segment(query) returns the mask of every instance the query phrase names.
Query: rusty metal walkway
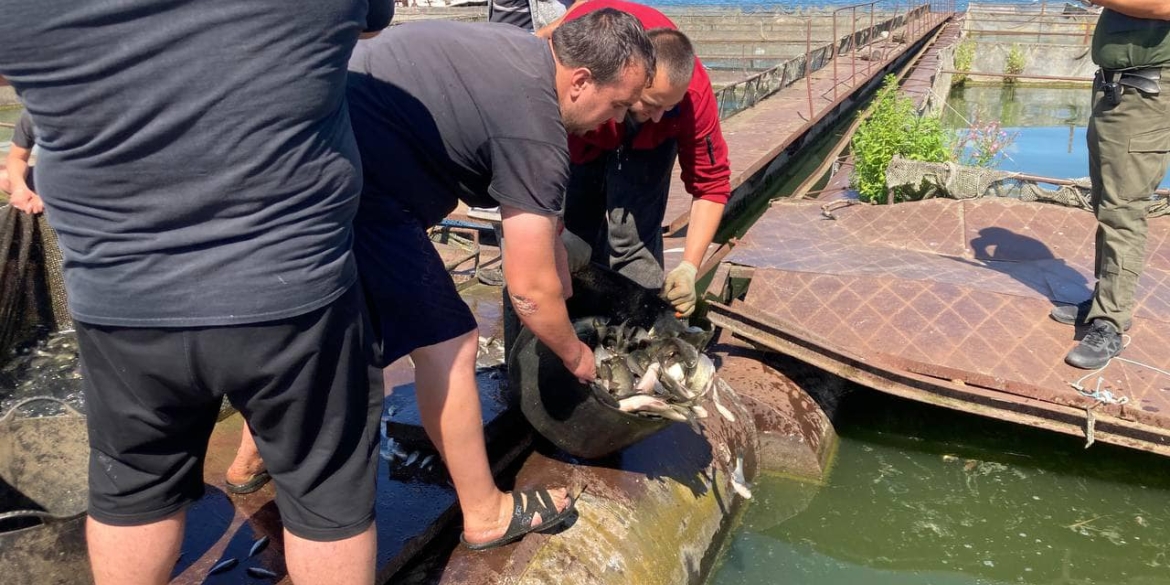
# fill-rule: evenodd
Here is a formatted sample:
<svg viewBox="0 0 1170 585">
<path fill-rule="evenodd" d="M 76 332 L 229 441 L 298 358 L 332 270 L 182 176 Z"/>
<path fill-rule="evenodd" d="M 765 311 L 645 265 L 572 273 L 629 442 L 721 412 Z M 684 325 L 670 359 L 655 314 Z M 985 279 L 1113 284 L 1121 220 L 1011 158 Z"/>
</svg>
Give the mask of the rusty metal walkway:
<svg viewBox="0 0 1170 585">
<path fill-rule="evenodd" d="M 1092 295 L 1095 219 L 1086 211 L 1011 200 L 984 199 L 971 201 L 933 200 L 887 206 L 855 205 L 824 214 L 821 201 L 781 202 L 769 209 L 728 257 L 710 291 L 737 278 L 751 278 L 745 294 L 712 305 L 710 320 L 757 344 L 793 356 L 846 378 L 895 395 L 1096 440 L 1170 455 L 1170 358 L 1170 218 L 1151 219 L 1147 268 L 1139 284 L 1137 309 L 1124 352 L 1100 372 L 1080 371 L 1064 364 L 1063 357 L 1084 332 L 1054 322 L 1046 316 L 1055 303 L 1076 303 Z M 1105 391 L 1127 403 L 1117 404 L 1084 395 Z"/>
<path fill-rule="evenodd" d="M 833 36 L 844 35 L 838 42 L 822 46 L 813 44 L 813 21 L 798 34 L 806 40 L 806 51 L 794 59 L 802 60 L 797 77 L 783 82 L 783 88 L 754 106 L 721 121 L 722 129 L 730 151 L 732 199 L 728 207 L 731 212 L 753 194 L 760 192 L 760 184 L 782 168 L 789 158 L 785 154 L 797 150 L 814 129 L 831 123 L 835 114 L 849 108 L 859 99 L 857 94 L 876 85 L 879 78 L 919 48 L 919 44 L 954 16 L 951 0 L 911 1 L 891 14 L 873 16 L 873 3 L 846 6 L 835 11 L 847 15 L 838 31 L 836 16 L 832 17 Z M 669 235 L 680 232 L 688 222 L 692 197 L 686 191 L 677 165 L 672 180 L 663 227 Z M 867 27 L 857 13 L 858 8 L 871 11 Z M 812 75 L 804 75 L 805 63 L 812 63 Z M 700 59 L 708 58 L 700 49 Z"/>
</svg>

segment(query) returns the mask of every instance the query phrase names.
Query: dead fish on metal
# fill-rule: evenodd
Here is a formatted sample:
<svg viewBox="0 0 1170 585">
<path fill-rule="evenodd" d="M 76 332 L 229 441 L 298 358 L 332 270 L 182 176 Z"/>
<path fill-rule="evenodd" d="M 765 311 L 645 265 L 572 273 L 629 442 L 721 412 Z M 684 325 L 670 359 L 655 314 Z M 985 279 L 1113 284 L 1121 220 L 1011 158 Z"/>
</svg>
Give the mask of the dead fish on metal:
<svg viewBox="0 0 1170 585">
<path fill-rule="evenodd" d="M 746 499 L 752 499 L 752 493 L 748 485 L 744 474 L 743 465 L 743 459 L 742 455 L 737 454 L 736 465 L 731 475 L 731 483 L 733 490 Z"/>
<path fill-rule="evenodd" d="M 235 558 L 229 558 L 215 565 L 209 570 L 208 575 L 213 575 L 229 571 L 237 565 L 239 561 Z"/>
<path fill-rule="evenodd" d="M 246 571 L 249 576 L 256 578 L 276 579 L 280 577 L 278 574 L 270 570 L 260 567 L 249 567 Z"/>
<path fill-rule="evenodd" d="M 724 406 L 721 403 L 719 399 L 718 383 L 712 387 L 712 397 L 717 411 L 726 419 L 730 422 L 735 423 L 736 418 L 732 412 Z"/>
<path fill-rule="evenodd" d="M 696 404 L 691 407 L 691 409 L 699 419 L 706 419 L 709 415 L 708 411 L 700 405 Z"/>
<path fill-rule="evenodd" d="M 254 542 L 250 549 L 248 555 L 248 559 L 254 556 L 265 549 L 269 542 L 269 538 L 267 536 L 263 536 Z"/>
</svg>

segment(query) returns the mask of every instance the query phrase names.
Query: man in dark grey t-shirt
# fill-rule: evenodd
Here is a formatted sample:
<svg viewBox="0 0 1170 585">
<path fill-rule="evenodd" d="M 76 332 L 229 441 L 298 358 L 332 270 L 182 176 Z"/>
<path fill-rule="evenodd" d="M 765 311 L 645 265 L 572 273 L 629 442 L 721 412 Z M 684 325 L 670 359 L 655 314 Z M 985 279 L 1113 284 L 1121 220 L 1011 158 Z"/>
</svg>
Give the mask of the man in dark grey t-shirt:
<svg viewBox="0 0 1170 585">
<path fill-rule="evenodd" d="M 43 209 L 43 202 L 35 192 L 30 165 L 31 154 L 36 142 L 35 128 L 28 112 L 24 110 L 15 125 L 10 148 L 6 160 L 6 175 L 0 189 L 10 194 L 9 203 L 14 207 L 30 214 L 42 213 Z"/>
<path fill-rule="evenodd" d="M 365 180 L 356 224 L 354 249 L 363 288 L 386 363 L 409 353 L 415 366 L 417 395 L 423 423 L 450 470 L 464 516 L 464 544 L 475 549 L 497 546 L 559 522 L 572 508 L 567 492 L 528 489 L 509 496 L 496 488 L 486 458 L 474 371 L 478 336 L 476 321 L 456 291 L 425 231 L 453 210 L 460 199 L 472 206 L 501 206 L 504 236 L 504 276 L 522 321 L 582 380 L 594 378 L 594 360 L 590 348 L 576 338 L 563 301 L 569 293 L 567 260 L 558 233 L 568 168 L 567 132 L 585 132 L 610 119 L 622 119 L 654 71 L 652 48 L 637 20 L 613 10 L 597 12 L 557 31 L 550 43 L 508 25 L 429 22 L 405 24 L 358 46 L 351 58 L 348 97 Z"/>
<path fill-rule="evenodd" d="M 364 345 L 368 338 L 352 252 L 352 221 L 361 187 L 360 163 L 345 103 L 346 64 L 360 33 L 384 28 L 392 11 L 388 0 L 172 0 L 45 0 L 6 4 L 0 23 L 0 73 L 15 87 L 37 125 L 37 186 L 62 249 L 67 294 L 77 333 L 85 387 L 90 452 L 87 545 L 97 585 L 167 583 L 178 560 L 186 507 L 202 496 L 205 451 L 224 395 L 243 413 L 279 489 L 275 495 L 284 527 L 288 574 L 297 583 L 371 583 L 374 577 L 373 503 L 381 380 L 371 378 Z"/>
</svg>

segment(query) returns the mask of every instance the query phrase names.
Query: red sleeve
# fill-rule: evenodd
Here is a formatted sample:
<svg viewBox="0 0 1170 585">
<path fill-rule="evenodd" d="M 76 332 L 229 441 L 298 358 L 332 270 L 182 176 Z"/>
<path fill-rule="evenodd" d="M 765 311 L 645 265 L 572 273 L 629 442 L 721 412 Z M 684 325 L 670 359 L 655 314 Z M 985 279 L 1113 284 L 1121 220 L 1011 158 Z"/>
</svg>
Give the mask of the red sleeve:
<svg viewBox="0 0 1170 585">
<path fill-rule="evenodd" d="M 622 143 L 624 135 L 624 126 L 619 126 L 615 121 L 611 120 L 595 129 L 581 136 L 569 134 L 569 143 L 570 156 L 572 164 L 583 164 L 596 159 L 604 152 L 616 150 Z"/>
<path fill-rule="evenodd" d="M 728 149 L 720 127 L 717 102 L 708 77 L 696 59 L 695 75 L 686 97 L 680 105 L 681 121 L 678 136 L 681 176 L 688 193 L 697 198 L 725 204 L 731 195 Z"/>
</svg>

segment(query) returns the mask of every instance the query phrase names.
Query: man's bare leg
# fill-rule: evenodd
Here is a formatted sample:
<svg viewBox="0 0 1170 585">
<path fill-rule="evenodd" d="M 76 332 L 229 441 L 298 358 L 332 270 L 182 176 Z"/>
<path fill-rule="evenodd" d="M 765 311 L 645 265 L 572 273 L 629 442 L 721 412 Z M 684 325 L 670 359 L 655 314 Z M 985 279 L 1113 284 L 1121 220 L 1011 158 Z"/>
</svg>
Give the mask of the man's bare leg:
<svg viewBox="0 0 1170 585">
<path fill-rule="evenodd" d="M 343 540 L 327 542 L 310 541 L 297 537 L 285 530 L 284 535 L 287 569 L 293 582 L 302 585 L 370 585 L 374 583 L 376 558 L 376 527 L 372 524 L 364 533 Z"/>
<path fill-rule="evenodd" d="M 255 475 L 265 471 L 264 461 L 260 455 L 249 427 L 245 422 L 242 429 L 241 440 L 234 460 L 227 470 L 225 476 L 228 482 L 239 485 L 245 484 Z"/>
<path fill-rule="evenodd" d="M 478 347 L 478 329 L 465 335 L 414 351 L 410 354 L 415 366 L 416 395 L 423 425 L 447 466 L 457 493 L 464 519 L 464 539 L 474 543 L 487 542 L 503 536 L 512 517 L 512 498 L 498 489 L 491 474 L 483 431 L 481 409 L 475 376 L 475 360 Z M 560 511 L 568 504 L 567 492 L 563 489 L 548 490 Z M 533 526 L 541 522 L 539 513 L 533 520 Z"/>
<path fill-rule="evenodd" d="M 185 526 L 185 510 L 153 523 L 136 526 L 116 526 L 102 523 L 91 517 L 87 519 L 87 538 L 89 557 L 94 575 L 95 585 L 164 585 L 169 582 L 171 574 L 178 559 Z"/>
</svg>

